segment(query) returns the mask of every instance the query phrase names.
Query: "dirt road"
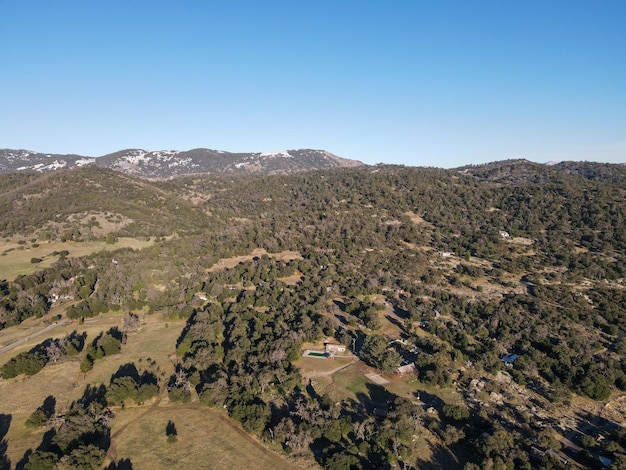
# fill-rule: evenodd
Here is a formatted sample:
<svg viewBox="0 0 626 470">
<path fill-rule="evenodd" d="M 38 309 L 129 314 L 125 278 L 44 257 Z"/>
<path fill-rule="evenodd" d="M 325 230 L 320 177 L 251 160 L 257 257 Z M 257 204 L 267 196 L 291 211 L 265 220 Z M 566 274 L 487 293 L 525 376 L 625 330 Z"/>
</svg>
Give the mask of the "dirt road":
<svg viewBox="0 0 626 470">
<path fill-rule="evenodd" d="M 63 322 L 55 322 L 42 329 L 16 341 L 4 347 L 0 348 L 0 354 L 11 350 L 19 346 L 24 344 L 34 338 L 44 334 L 59 326 L 65 325 L 69 323 L 67 320 Z"/>
</svg>

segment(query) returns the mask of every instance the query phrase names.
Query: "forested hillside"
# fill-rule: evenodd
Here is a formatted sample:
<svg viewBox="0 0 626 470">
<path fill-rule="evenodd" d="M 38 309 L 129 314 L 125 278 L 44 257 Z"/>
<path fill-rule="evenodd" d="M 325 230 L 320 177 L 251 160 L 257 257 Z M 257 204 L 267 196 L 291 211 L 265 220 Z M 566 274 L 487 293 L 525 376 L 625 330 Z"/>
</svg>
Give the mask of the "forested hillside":
<svg viewBox="0 0 626 470">
<path fill-rule="evenodd" d="M 0 175 L 0 235 L 10 250 L 63 243 L 70 247 L 89 240 L 106 242 L 110 249 L 79 257 L 61 253 L 53 265 L 0 283 L 0 346 L 6 346 L 25 322 L 69 322 L 57 335 L 40 337 L 2 355 L 0 393 L 35 384 L 42 371 L 64 365 L 78 378 L 67 396 L 76 398 L 63 412 L 38 404 L 22 415 L 0 407 L 9 422 L 30 420 L 40 446 L 13 445 L 20 435 L 14 424 L 1 431 L 12 439 L 0 446 L 9 466 L 21 461 L 23 468 L 99 468 L 124 468 L 134 457 L 111 451 L 120 438 L 110 431 L 127 406 L 204 406 L 223 411 L 295 467 L 350 468 L 558 468 L 567 460 L 572 467 L 600 468 L 609 461 L 613 468 L 625 468 L 626 326 L 626 190 L 623 166 L 592 164 L 544 166 L 520 160 L 453 170 L 388 166 L 318 171 L 285 176 L 225 178 L 193 177 L 148 182 L 94 166 L 40 175 Z M 181 325 L 176 340 L 162 347 L 173 354 L 131 361 L 104 381 L 97 373 L 140 340 L 155 319 Z M 320 369 L 332 360 L 303 357 L 304 349 L 324 348 L 323 343 L 347 346 L 334 360 L 349 362 L 326 373 Z M 120 236 L 151 241 L 145 249 L 114 249 Z M 116 318 L 117 325 L 93 335 L 87 322 L 103 317 Z M 365 379 L 365 373 L 383 374 L 380 382 Z M 414 364 L 407 375 L 397 375 L 398 367 Z"/>
</svg>

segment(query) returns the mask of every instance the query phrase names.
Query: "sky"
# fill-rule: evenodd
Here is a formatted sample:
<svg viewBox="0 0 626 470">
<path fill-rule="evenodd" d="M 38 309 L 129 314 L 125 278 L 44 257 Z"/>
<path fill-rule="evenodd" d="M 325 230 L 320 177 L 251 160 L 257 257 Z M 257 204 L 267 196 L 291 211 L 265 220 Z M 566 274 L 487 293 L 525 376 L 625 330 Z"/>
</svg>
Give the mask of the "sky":
<svg viewBox="0 0 626 470">
<path fill-rule="evenodd" d="M 626 163 L 626 1 L 622 0 L 440 0 L 368 0 L 265 0 L 133 1 L 0 0 L 0 148 L 26 149 L 40 152 L 99 156 L 127 148 L 153 150 L 207 148 L 236 152 L 264 152 L 304 148 L 322 149 L 370 164 L 386 163 L 447 168 L 522 157 L 537 162 L 580 160 Z"/>
</svg>

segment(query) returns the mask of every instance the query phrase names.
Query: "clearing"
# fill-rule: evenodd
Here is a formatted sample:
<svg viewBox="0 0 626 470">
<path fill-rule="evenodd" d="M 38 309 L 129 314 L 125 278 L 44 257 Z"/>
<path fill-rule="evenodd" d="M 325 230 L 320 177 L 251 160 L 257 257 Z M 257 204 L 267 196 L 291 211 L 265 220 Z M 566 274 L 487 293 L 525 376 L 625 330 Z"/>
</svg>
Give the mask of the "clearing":
<svg viewBox="0 0 626 470">
<path fill-rule="evenodd" d="M 11 241 L 0 242 L 0 279 L 14 280 L 17 276 L 32 273 L 51 266 L 59 259 L 59 255 L 53 255 L 54 252 L 69 251 L 68 257 L 79 257 L 88 255 L 92 253 L 104 250 L 112 251 L 124 248 L 141 249 L 152 245 L 154 241 L 145 241 L 132 238 L 119 238 L 115 244 L 108 244 L 104 241 L 66 242 L 54 241 L 29 244 L 21 244 Z M 38 258 L 43 261 L 37 263 L 31 263 L 31 258 Z"/>
<path fill-rule="evenodd" d="M 164 405 L 147 409 L 145 407 L 129 408 L 117 412 L 117 416 L 113 423 L 111 445 L 109 451 L 109 459 L 116 461 L 129 458 L 134 468 L 166 469 L 175 467 L 202 469 L 252 467 L 259 470 L 270 469 L 286 470 L 297 467 L 281 456 L 266 448 L 243 430 L 240 426 L 229 419 L 225 414 L 197 403 L 186 404 Z M 173 421 L 178 436 L 176 442 L 171 443 L 167 441 L 166 428 L 168 421 Z"/>
<path fill-rule="evenodd" d="M 71 402 L 81 397 L 87 384 L 93 385 L 108 384 L 112 375 L 124 364 L 134 362 L 139 369 L 148 357 L 158 364 L 161 380 L 166 380 L 175 369 L 169 357 L 175 352 L 176 341 L 185 323 L 184 320 L 176 320 L 166 319 L 160 314 L 147 315 L 139 331 L 128 334 L 127 344 L 122 347 L 122 354 L 111 355 L 96 361 L 94 369 L 85 377 L 79 372 L 80 359 L 70 359 L 58 364 L 49 365 L 33 376 L 19 376 L 13 379 L 0 380 L 0 414 L 11 415 L 11 425 L 6 436 L 8 443 L 7 453 L 12 462 L 18 462 L 29 449 L 35 449 L 40 445 L 45 429 L 33 430 L 26 428 L 25 421 L 36 408 L 41 405 L 46 397 L 51 396 L 55 398 L 57 411 L 66 409 Z M 62 337 L 74 330 L 87 333 L 87 343 L 92 341 L 101 331 L 105 331 L 114 326 L 121 326 L 123 314 L 110 312 L 85 321 L 82 325 L 75 323 L 64 325 L 60 324 L 46 335 L 31 339 L 11 351 L 0 354 L 0 366 L 19 353 L 29 349 L 50 337 Z M 5 343 L 5 336 L 16 338 L 25 332 L 19 325 L 1 331 L 0 339 Z M 37 331 L 43 327 L 43 321 L 36 322 L 29 325 L 29 331 Z"/>
<path fill-rule="evenodd" d="M 260 257 L 266 255 L 272 258 L 282 261 L 290 261 L 294 259 L 302 259 L 300 253 L 292 251 L 285 251 L 278 253 L 270 253 L 262 248 L 257 248 L 247 255 L 236 256 L 229 258 L 223 258 L 221 259 L 207 270 L 209 272 L 221 271 L 227 269 L 233 268 L 239 264 L 249 261 L 256 257 Z"/>
</svg>

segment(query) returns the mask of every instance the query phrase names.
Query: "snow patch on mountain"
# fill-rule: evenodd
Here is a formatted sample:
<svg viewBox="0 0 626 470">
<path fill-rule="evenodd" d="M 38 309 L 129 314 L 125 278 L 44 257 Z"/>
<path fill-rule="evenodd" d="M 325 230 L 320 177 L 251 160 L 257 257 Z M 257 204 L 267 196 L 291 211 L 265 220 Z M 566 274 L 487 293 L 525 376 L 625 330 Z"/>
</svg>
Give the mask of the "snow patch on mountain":
<svg viewBox="0 0 626 470">
<path fill-rule="evenodd" d="M 0 172 L 24 171 L 44 172 L 93 164 L 112 169 L 131 175 L 147 178 L 155 178 L 159 179 L 192 174 L 218 174 L 222 173 L 251 174 L 286 174 L 304 171 L 339 167 L 362 166 L 361 162 L 341 159 L 326 151 L 309 149 L 248 153 L 234 153 L 204 148 L 198 148 L 186 151 L 168 150 L 150 151 L 139 149 L 127 149 L 95 158 L 73 155 L 46 154 L 23 150 L 0 149 Z"/>
<path fill-rule="evenodd" d="M 272 152 L 262 153 L 261 152 L 260 157 L 271 158 L 295 158 L 287 151 L 281 151 L 279 152 Z"/>
</svg>

